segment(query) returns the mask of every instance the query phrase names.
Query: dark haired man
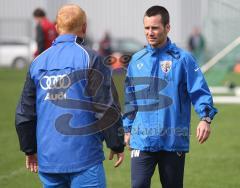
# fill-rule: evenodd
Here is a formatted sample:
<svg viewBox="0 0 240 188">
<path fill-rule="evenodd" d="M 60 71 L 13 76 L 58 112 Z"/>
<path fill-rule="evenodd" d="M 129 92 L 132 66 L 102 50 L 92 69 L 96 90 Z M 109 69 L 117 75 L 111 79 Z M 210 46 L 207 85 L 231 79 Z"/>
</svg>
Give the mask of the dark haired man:
<svg viewBox="0 0 240 188">
<path fill-rule="evenodd" d="M 133 55 L 128 68 L 126 82 L 125 112 L 124 119 L 125 141 L 128 146 L 132 149 L 131 154 L 131 179 L 133 188 L 149 188 L 151 183 L 151 178 L 157 164 L 161 182 L 163 188 L 183 188 L 183 183 L 185 153 L 189 151 L 190 118 L 191 114 L 191 102 L 200 119 L 197 129 L 197 140 L 202 144 L 208 139 L 210 132 L 210 124 L 217 111 L 213 106 L 212 97 L 203 75 L 194 58 L 187 52 L 179 48 L 171 42 L 168 36 L 170 30 L 168 10 L 161 6 L 153 6 L 147 10 L 144 16 L 144 28 L 146 37 L 148 44 L 145 48 Z"/>
<path fill-rule="evenodd" d="M 35 57 L 42 53 L 45 50 L 51 46 L 53 41 L 57 36 L 57 31 L 56 33 L 55 25 L 47 19 L 46 14 L 44 10 L 40 8 L 34 9 L 33 16 L 37 24 L 36 29 L 36 34 L 37 50 L 34 55 Z"/>
</svg>

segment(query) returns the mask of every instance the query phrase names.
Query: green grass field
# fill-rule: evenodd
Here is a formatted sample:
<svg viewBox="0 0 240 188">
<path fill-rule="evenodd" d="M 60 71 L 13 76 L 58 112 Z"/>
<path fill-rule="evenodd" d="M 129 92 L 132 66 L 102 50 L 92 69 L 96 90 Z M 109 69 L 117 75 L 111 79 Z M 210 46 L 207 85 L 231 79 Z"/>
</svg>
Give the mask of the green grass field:
<svg viewBox="0 0 240 188">
<path fill-rule="evenodd" d="M 240 84 L 240 74 L 238 73 L 230 72 L 232 73 L 227 74 L 225 78 L 224 79 L 222 84 L 225 85 L 232 83 L 236 86 L 238 86 L 239 88 Z"/>
<path fill-rule="evenodd" d="M 199 145 L 195 137 L 195 131 L 197 123 L 197 119 L 196 115 L 193 115 L 192 125 L 191 150 L 187 155 L 185 169 L 185 176 L 184 183 L 186 188 L 236 188 L 240 187 L 240 123 L 237 121 L 240 116 L 240 106 L 236 105 L 217 105 L 219 112 L 212 125 L 212 135 L 205 145 Z M 25 165 L 24 156 L 19 150 L 18 141 L 14 125 L 14 116 L 16 104 L 19 97 L 24 80 L 26 71 L 20 71 L 5 69 L 0 69 L 0 149 L 0 188 L 30 188 L 41 187 L 41 185 L 36 174 L 33 174 L 24 169 Z M 104 164 L 106 169 L 107 183 L 109 188 L 130 188 L 130 161 L 129 152 L 126 150 L 126 157 L 124 163 L 119 168 L 115 169 L 113 166 L 113 162 L 106 159 Z M 157 170 L 152 180 L 152 188 L 160 187 L 158 173 Z M 116 77 L 117 89 L 122 90 L 123 84 L 120 76 Z M 108 157 L 108 151 L 106 148 L 106 158 Z M 120 95 L 122 103 L 122 95 Z"/>
</svg>

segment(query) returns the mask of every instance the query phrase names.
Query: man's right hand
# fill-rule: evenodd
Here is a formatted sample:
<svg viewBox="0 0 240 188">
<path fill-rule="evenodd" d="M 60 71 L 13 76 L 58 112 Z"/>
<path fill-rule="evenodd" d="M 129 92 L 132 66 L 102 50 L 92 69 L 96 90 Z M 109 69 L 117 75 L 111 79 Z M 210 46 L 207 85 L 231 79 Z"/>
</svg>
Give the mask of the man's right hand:
<svg viewBox="0 0 240 188">
<path fill-rule="evenodd" d="M 124 159 L 124 152 L 120 153 L 117 153 L 111 150 L 110 152 L 109 159 L 110 160 L 112 160 L 114 157 L 114 155 L 117 155 L 117 161 L 114 165 L 115 168 L 119 166 L 120 166 Z"/>
<path fill-rule="evenodd" d="M 125 133 L 124 137 L 124 141 L 126 145 L 126 147 L 130 150 L 131 150 L 130 145 L 130 139 L 131 133 Z"/>
<path fill-rule="evenodd" d="M 38 171 L 38 165 L 37 158 L 36 154 L 32 154 L 34 155 L 26 155 L 26 168 L 32 172 L 37 173 Z"/>
</svg>

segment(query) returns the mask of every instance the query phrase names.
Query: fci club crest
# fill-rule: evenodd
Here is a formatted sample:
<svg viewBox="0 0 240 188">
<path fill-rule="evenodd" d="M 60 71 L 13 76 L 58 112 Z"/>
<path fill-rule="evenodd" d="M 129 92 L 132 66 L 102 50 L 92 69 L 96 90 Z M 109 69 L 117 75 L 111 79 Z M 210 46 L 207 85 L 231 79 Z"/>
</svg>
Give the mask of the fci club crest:
<svg viewBox="0 0 240 188">
<path fill-rule="evenodd" d="M 161 68 L 164 73 L 168 73 L 171 69 L 172 65 L 172 61 L 160 61 Z"/>
</svg>

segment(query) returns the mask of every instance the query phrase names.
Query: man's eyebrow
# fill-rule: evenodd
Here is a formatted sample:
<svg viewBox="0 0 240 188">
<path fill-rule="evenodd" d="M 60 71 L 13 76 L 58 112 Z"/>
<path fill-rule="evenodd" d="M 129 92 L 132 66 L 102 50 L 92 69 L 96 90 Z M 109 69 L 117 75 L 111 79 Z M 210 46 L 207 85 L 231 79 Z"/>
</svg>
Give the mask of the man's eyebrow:
<svg viewBox="0 0 240 188">
<path fill-rule="evenodd" d="M 158 26 L 146 26 L 143 28 L 158 28 Z"/>
</svg>

